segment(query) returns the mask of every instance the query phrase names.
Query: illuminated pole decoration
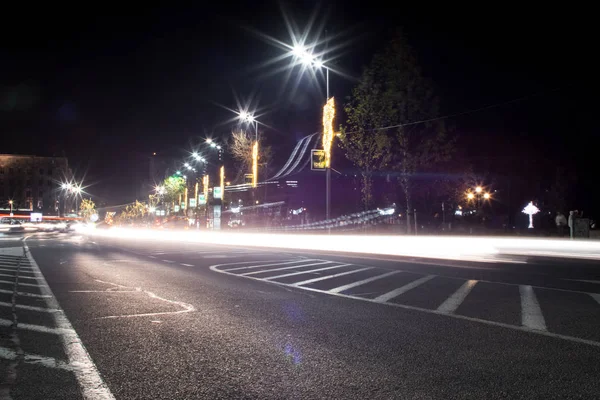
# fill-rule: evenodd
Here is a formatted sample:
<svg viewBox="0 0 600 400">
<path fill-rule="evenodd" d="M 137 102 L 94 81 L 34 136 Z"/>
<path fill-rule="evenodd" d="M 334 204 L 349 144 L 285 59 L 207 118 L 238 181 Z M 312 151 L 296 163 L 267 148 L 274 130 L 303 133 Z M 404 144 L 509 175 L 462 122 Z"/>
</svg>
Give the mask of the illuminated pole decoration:
<svg viewBox="0 0 600 400">
<path fill-rule="evenodd" d="M 195 187 L 195 194 L 194 198 L 196 199 L 196 204 L 198 204 L 198 194 L 199 184 L 200 183 L 196 182 Z"/>
<path fill-rule="evenodd" d="M 256 140 L 253 145 L 252 150 L 252 187 L 255 188 L 257 187 L 258 175 L 258 147 L 259 145 L 257 140 Z"/>
<path fill-rule="evenodd" d="M 327 101 L 323 109 L 323 139 L 322 141 L 325 154 L 326 174 L 326 220 L 330 219 L 330 201 L 331 179 L 331 149 L 334 136 L 333 124 L 335 116 L 335 104 L 334 97 L 330 97 Z"/>
<path fill-rule="evenodd" d="M 529 202 L 527 206 L 522 210 L 523 213 L 529 215 L 529 224 L 528 228 L 534 228 L 533 223 L 533 215 L 538 213 L 540 211 L 539 208 L 534 205 L 533 202 Z"/>
<path fill-rule="evenodd" d="M 187 209 L 188 207 L 188 189 L 186 186 L 184 193 L 184 209 Z"/>
<path fill-rule="evenodd" d="M 224 196 L 225 178 L 225 171 L 224 166 L 221 166 L 220 171 L 220 179 L 221 197 L 222 202 L 224 200 Z"/>
<path fill-rule="evenodd" d="M 204 191 L 205 201 L 209 202 L 208 201 L 209 183 L 209 175 L 204 175 L 203 180 L 203 193 Z"/>
</svg>

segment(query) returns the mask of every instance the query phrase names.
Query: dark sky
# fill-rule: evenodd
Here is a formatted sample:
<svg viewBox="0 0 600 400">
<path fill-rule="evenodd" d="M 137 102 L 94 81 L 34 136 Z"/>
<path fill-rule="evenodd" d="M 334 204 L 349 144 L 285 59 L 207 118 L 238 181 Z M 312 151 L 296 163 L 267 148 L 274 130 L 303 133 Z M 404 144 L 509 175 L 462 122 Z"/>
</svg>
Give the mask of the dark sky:
<svg viewBox="0 0 600 400">
<path fill-rule="evenodd" d="M 65 154 L 80 177 L 86 174 L 86 182 L 95 184 L 87 190 L 114 204 L 132 200 L 136 182 L 147 170 L 147 157 L 153 152 L 176 154 L 187 150 L 190 138 L 209 134 L 226 136 L 233 126 L 225 122 L 233 115 L 217 105 L 236 108 L 236 95 L 241 99 L 258 96 L 269 139 L 284 154 L 300 137 L 318 129 L 323 89 L 304 77 L 295 91 L 291 90 L 294 76 L 284 85 L 285 72 L 273 73 L 279 65 L 261 65 L 284 52 L 260 37 L 259 33 L 290 43 L 281 8 L 302 30 L 318 3 L 308 1 L 283 3 L 267 2 L 218 2 L 189 8 L 96 10 L 4 8 L 0 40 L 0 128 L 2 132 L 2 153 Z M 436 8 L 431 4 L 418 7 L 396 2 L 339 2 L 321 3 L 313 32 L 324 22 L 333 46 L 347 44 L 336 53 L 335 66 L 355 78 L 376 50 L 381 49 L 393 28 L 402 26 L 426 73 L 434 80 L 443 101 L 443 114 L 452 114 L 526 97 L 522 100 L 449 119 L 464 150 L 475 166 L 510 155 L 521 160 L 530 156 L 533 161 L 518 164 L 522 170 L 550 168 L 549 177 L 556 165 L 564 165 L 577 172 L 576 201 L 586 205 L 596 202 L 593 182 L 595 148 L 589 144 L 599 131 L 592 121 L 595 111 L 592 53 L 592 27 L 585 10 L 526 8 L 522 4 L 494 3 L 475 8 Z M 354 81 L 340 76 L 331 76 L 331 92 L 341 99 L 349 94 Z M 507 171 L 497 168 L 494 173 L 503 174 Z"/>
</svg>

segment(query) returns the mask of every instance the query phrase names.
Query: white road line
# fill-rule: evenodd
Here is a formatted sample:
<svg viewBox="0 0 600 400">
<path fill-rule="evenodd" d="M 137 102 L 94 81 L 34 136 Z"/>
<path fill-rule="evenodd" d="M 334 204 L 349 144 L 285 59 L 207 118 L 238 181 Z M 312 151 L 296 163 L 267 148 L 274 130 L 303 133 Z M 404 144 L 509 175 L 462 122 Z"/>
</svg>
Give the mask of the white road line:
<svg viewBox="0 0 600 400">
<path fill-rule="evenodd" d="M 372 277 L 359 281 L 340 286 L 329 290 L 327 292 L 332 294 L 339 293 L 346 290 L 365 284 L 384 278 L 401 272 L 402 271 L 392 271 L 384 274 Z"/>
<path fill-rule="evenodd" d="M 24 323 L 18 323 L 17 328 L 18 329 L 33 331 L 38 332 L 55 334 L 57 335 L 70 334 L 74 333 L 74 329 L 58 328 L 54 328 L 41 325 L 37 325 Z M 0 318 L 0 326 L 5 327 L 9 327 L 13 325 L 13 322 L 14 321 Z"/>
<path fill-rule="evenodd" d="M 528 285 L 519 285 L 519 289 L 521 300 L 521 317 L 522 325 L 531 329 L 545 331 L 547 330 L 544 318 L 536 296 L 532 287 Z"/>
<path fill-rule="evenodd" d="M 56 312 L 60 312 L 60 310 L 46 308 L 44 307 L 39 307 L 23 305 L 16 304 L 15 306 L 17 309 L 21 309 L 29 311 L 44 312 L 50 312 L 48 313 Z M 13 307 L 12 303 L 6 302 L 0 302 L 0 306 L 5 307 Z"/>
<path fill-rule="evenodd" d="M 313 283 L 329 279 L 335 278 L 352 274 L 372 269 L 374 267 L 366 267 L 360 269 L 344 272 L 332 275 L 321 277 L 311 279 L 299 282 L 292 284 L 295 286 L 299 286 Z"/>
<path fill-rule="evenodd" d="M 0 273 L 0 277 L 7 277 L 14 278 L 15 276 L 16 275 L 12 275 Z M 31 277 L 19 276 L 19 279 L 38 279 L 35 276 Z"/>
<path fill-rule="evenodd" d="M 147 257 L 151 258 L 156 259 L 157 257 L 150 255 Z"/>
<path fill-rule="evenodd" d="M 286 277 L 300 275 L 304 274 L 317 272 L 344 267 L 352 265 L 353 264 L 340 264 L 342 265 L 338 265 L 321 268 L 317 269 L 307 270 L 291 273 L 279 275 L 271 277 L 263 278 L 265 280 L 269 280 Z"/>
<path fill-rule="evenodd" d="M 36 294 L 24 292 L 17 292 L 18 297 L 19 296 L 28 297 L 44 298 L 48 298 L 49 296 L 41 294 Z M 13 294 L 13 291 L 11 290 L 0 289 L 0 293 L 11 294 Z"/>
<path fill-rule="evenodd" d="M 175 263 L 175 261 L 169 260 L 162 260 L 163 262 L 170 263 Z"/>
<path fill-rule="evenodd" d="M 594 280 L 576 279 L 567 279 L 565 280 L 573 281 L 584 282 L 589 283 L 600 284 L 600 280 Z"/>
<path fill-rule="evenodd" d="M 321 262 L 305 264 L 291 266 L 279 268 L 260 270 L 261 271 L 256 271 L 240 274 L 242 276 L 252 275 L 266 273 L 273 271 L 277 271 L 286 270 L 305 267 L 320 265 L 329 264 L 335 263 L 331 261 L 321 261 Z"/>
<path fill-rule="evenodd" d="M 454 313 L 462 303 L 470 292 L 475 286 L 477 282 L 476 280 L 468 280 L 455 292 L 440 305 L 437 309 L 437 311 L 445 313 Z"/>
<path fill-rule="evenodd" d="M 296 260 L 284 262 L 273 262 L 266 264 L 262 264 L 242 267 L 238 267 L 225 270 L 221 270 L 223 271 L 228 272 L 239 270 L 247 269 L 251 269 L 269 266 L 286 265 L 295 263 L 315 261 L 317 260 L 309 259 L 298 259 Z M 254 263 L 251 261 L 249 262 L 237 263 L 239 264 L 243 264 Z M 230 264 L 225 264 L 228 265 Z"/>
<path fill-rule="evenodd" d="M 180 265 L 188 267 L 194 267 L 195 265 L 184 263 L 180 263 Z"/>
<path fill-rule="evenodd" d="M 71 366 L 64 362 L 51 357 L 47 357 L 38 355 L 25 353 L 23 360 L 26 364 L 31 364 L 38 365 L 50 368 L 69 370 L 72 370 L 77 367 Z M 17 356 L 16 352 L 10 349 L 4 347 L 0 347 L 0 358 L 7 360 L 15 360 Z"/>
<path fill-rule="evenodd" d="M 434 278 L 434 275 L 428 275 L 415 280 L 401 287 L 395 289 L 389 292 L 379 296 L 374 299 L 375 302 L 381 303 L 386 302 L 400 295 L 409 291 Z"/>
<path fill-rule="evenodd" d="M 19 282 L 18 285 L 21 286 L 35 287 L 39 287 L 39 285 L 38 284 L 34 284 L 28 283 Z M 0 280 L 0 284 L 9 284 L 14 285 L 16 281 Z"/>
<path fill-rule="evenodd" d="M 589 293 L 590 296 L 594 299 L 600 304 L 600 294 L 593 293 Z"/>
<path fill-rule="evenodd" d="M 87 400 L 116 400 L 102 379 L 96 367 L 76 332 L 63 312 L 50 314 L 53 316 L 58 327 L 70 332 L 60 336 L 70 365 L 78 366 L 74 370 L 74 374 L 83 392 L 83 397 Z M 31 263 L 35 271 L 40 272 L 37 279 L 42 293 L 47 296 L 46 301 L 47 308 L 62 310 L 47 283 L 44 277 L 41 273 L 26 244 L 24 242 L 24 246 L 27 251 L 27 256 Z"/>
<path fill-rule="evenodd" d="M 417 311 L 438 316 L 479 323 L 485 325 L 504 328 L 525 333 L 534 334 L 556 339 L 560 339 L 574 343 L 589 345 L 600 349 L 600 341 L 597 341 L 544 331 L 531 329 L 527 327 L 470 317 L 458 314 L 452 314 L 442 313 L 436 310 L 403 304 L 386 302 L 388 303 L 377 303 L 396 308 L 407 310 Z M 362 302 L 376 303 L 373 299 L 352 295 L 348 295 L 309 287 L 302 287 L 303 290 L 330 295 Z M 208 267 L 213 271 L 239 277 L 238 274 L 228 273 L 218 268 L 232 264 L 218 264 Z M 271 282 L 280 286 L 298 288 L 293 285 L 279 282 Z M 250 276 L 243 278 L 256 280 L 258 282 L 265 282 L 263 279 Z"/>
</svg>

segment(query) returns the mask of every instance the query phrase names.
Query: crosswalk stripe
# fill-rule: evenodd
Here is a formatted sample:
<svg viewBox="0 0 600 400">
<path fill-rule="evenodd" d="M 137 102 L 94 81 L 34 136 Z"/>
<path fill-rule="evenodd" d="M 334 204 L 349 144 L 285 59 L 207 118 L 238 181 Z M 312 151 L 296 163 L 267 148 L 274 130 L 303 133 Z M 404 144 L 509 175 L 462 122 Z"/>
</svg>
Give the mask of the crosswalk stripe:
<svg viewBox="0 0 600 400">
<path fill-rule="evenodd" d="M 16 267 L 14 268 L 0 268 L 0 271 L 11 272 L 16 272 L 18 268 Z M 35 274 L 33 271 L 20 271 L 20 273 L 24 273 L 32 275 Z"/>
<path fill-rule="evenodd" d="M 460 305 L 475 286 L 477 282 L 476 280 L 468 280 L 453 294 L 440 305 L 437 310 L 441 312 L 447 313 L 451 313 L 455 312 Z"/>
<path fill-rule="evenodd" d="M 45 295 L 36 294 L 24 292 L 17 292 L 18 297 L 19 296 L 28 297 L 44 298 L 48 298 L 51 296 Z M 10 294 L 14 294 L 12 290 L 8 290 L 0 289 L 0 293 Z"/>
<path fill-rule="evenodd" d="M 18 323 L 17 328 L 20 329 L 33 331 L 37 332 L 57 334 L 57 335 L 66 334 L 73 334 L 75 330 L 64 328 L 54 328 L 41 325 L 37 325 L 24 323 Z M 8 327 L 13 325 L 13 321 L 5 319 L 0 319 L 0 326 L 4 327 Z"/>
<path fill-rule="evenodd" d="M 18 285 L 21 286 L 39 287 L 40 286 L 39 284 L 35 284 L 19 282 Z M 13 285 L 17 282 L 14 281 L 2 280 L 0 280 L 0 284 L 9 284 Z"/>
<path fill-rule="evenodd" d="M 15 275 L 13 274 L 6 274 L 0 273 L 0 277 L 6 277 L 15 278 Z M 19 276 L 19 279 L 38 279 L 35 277 Z"/>
<path fill-rule="evenodd" d="M 589 293 L 589 295 L 593 298 L 600 304 L 600 294 L 593 293 Z"/>
<path fill-rule="evenodd" d="M 291 273 L 279 275 L 271 277 L 264 278 L 265 280 L 269 280 L 286 277 L 299 275 L 304 274 L 317 272 L 322 271 L 339 268 L 351 265 L 353 264 L 340 264 L 342 265 L 338 265 L 321 268 L 309 270 L 302 271 Z"/>
<path fill-rule="evenodd" d="M 223 270 L 222 271 L 226 272 L 237 271 L 235 270 L 251 269 L 258 268 L 267 266 L 288 265 L 288 264 L 304 262 L 310 261 L 314 261 L 316 260 L 308 259 L 300 259 L 291 261 L 283 262 L 277 262 L 265 264 L 257 265 L 253 265 L 249 266 L 239 267 Z"/>
<path fill-rule="evenodd" d="M 384 274 L 372 277 L 359 281 L 340 286 L 329 290 L 326 292 L 333 293 L 339 293 L 346 290 L 362 285 L 396 274 L 401 271 L 392 271 Z"/>
<path fill-rule="evenodd" d="M 264 270 L 256 271 L 240 274 L 240 276 L 245 276 L 259 274 L 274 271 L 278 271 L 292 269 L 306 267 L 334 263 L 331 261 L 324 261 L 320 262 L 307 264 L 304 264 L 291 266 L 279 268 L 269 269 Z"/>
<path fill-rule="evenodd" d="M 544 318 L 540 307 L 532 286 L 526 285 L 519 285 L 519 289 L 521 300 L 521 318 L 523 326 L 532 329 L 545 331 L 547 330 Z"/>
<path fill-rule="evenodd" d="M 359 269 L 345 272 L 344 272 L 332 275 L 321 277 L 310 279 L 303 281 L 292 284 L 295 286 L 299 286 L 313 283 L 329 279 L 335 278 L 352 274 L 372 269 L 374 267 L 367 267 Z"/>
<path fill-rule="evenodd" d="M 379 302 L 381 303 L 386 302 L 408 291 L 413 289 L 430 280 L 434 278 L 434 275 L 429 275 L 420 278 L 399 288 L 397 288 L 389 292 L 379 296 L 374 299 L 375 302 Z"/>
<path fill-rule="evenodd" d="M 16 303 L 15 308 L 29 311 L 46 312 L 52 313 L 53 312 L 59 312 L 60 310 L 41 307 L 22 305 L 17 304 Z M 0 302 L 0 306 L 5 307 L 13 307 L 13 304 L 8 302 Z"/>
</svg>

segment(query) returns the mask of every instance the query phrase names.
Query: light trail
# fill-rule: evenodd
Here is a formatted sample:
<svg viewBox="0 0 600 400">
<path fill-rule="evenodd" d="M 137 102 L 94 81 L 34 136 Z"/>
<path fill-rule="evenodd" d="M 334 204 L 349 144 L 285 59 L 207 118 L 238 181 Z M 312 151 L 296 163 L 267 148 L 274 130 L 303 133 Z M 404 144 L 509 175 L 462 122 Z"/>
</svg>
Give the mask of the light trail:
<svg viewBox="0 0 600 400">
<path fill-rule="evenodd" d="M 460 237 L 412 236 L 327 235 L 259 233 L 204 232 L 190 231 L 160 231 L 147 229 L 121 228 L 104 229 L 80 228 L 81 232 L 89 235 L 124 240 L 142 240 L 183 243 L 192 243 L 317 251 L 409 257 L 486 262 L 524 262 L 520 257 L 526 256 L 543 257 L 560 257 L 580 259 L 600 260 L 600 242 L 553 239 L 524 239 L 489 237 L 484 238 Z M 512 261 L 511 256 L 518 256 Z"/>
</svg>

